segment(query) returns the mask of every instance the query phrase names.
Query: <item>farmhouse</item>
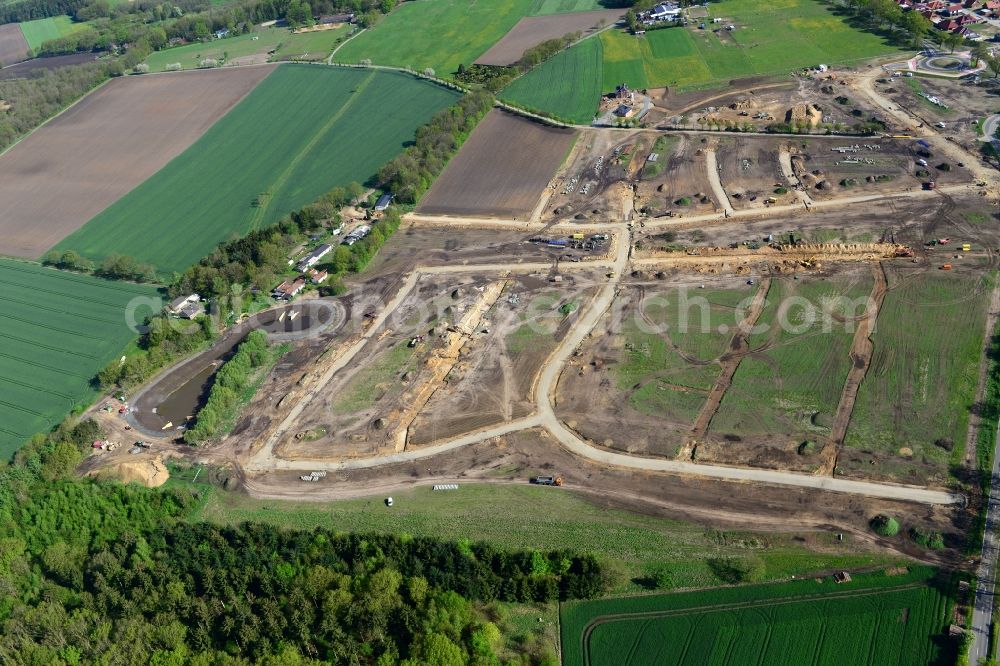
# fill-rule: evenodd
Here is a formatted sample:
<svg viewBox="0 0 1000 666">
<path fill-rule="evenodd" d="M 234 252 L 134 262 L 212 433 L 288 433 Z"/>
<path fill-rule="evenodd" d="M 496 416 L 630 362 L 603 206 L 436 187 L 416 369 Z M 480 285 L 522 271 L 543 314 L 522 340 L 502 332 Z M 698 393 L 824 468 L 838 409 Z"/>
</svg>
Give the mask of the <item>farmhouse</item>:
<svg viewBox="0 0 1000 666">
<path fill-rule="evenodd" d="M 275 298 L 281 300 L 290 300 L 300 293 L 305 286 L 305 279 L 300 277 L 291 282 L 285 280 L 273 290 L 272 295 Z"/>
<path fill-rule="evenodd" d="M 320 284 L 326 280 L 328 276 L 328 272 L 325 270 L 320 270 L 312 269 L 308 272 L 310 279 L 313 284 Z"/>
<path fill-rule="evenodd" d="M 680 17 L 681 11 L 678 5 L 672 2 L 667 2 L 658 4 L 651 9 L 639 15 L 639 19 L 646 24 L 667 21 L 677 21 Z"/>
<path fill-rule="evenodd" d="M 297 267 L 299 271 L 305 271 L 312 267 L 321 259 L 332 250 L 332 246 L 328 244 L 321 244 L 300 260 Z"/>
<path fill-rule="evenodd" d="M 165 308 L 168 313 L 177 317 L 189 319 L 193 319 L 204 313 L 204 308 L 200 302 L 200 296 L 197 294 L 191 294 L 187 296 L 182 296 L 175 299 Z"/>
</svg>

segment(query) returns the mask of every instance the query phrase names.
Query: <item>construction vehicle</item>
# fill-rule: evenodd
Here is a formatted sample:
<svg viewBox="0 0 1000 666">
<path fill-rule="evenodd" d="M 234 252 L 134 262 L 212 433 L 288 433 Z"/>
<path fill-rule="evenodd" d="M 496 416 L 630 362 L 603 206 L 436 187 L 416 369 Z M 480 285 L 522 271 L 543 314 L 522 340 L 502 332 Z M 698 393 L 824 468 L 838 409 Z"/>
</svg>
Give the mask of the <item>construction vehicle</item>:
<svg viewBox="0 0 1000 666">
<path fill-rule="evenodd" d="M 926 190 L 933 190 L 937 187 L 935 181 L 927 181 L 922 184 L 923 189 Z"/>
<path fill-rule="evenodd" d="M 970 252 L 971 250 L 971 245 L 972 244 L 966 243 L 962 245 L 962 251 L 965 252 Z"/>
<path fill-rule="evenodd" d="M 944 263 L 940 268 L 940 270 L 946 270 L 944 271 L 952 270 L 952 264 L 948 263 Z"/>
<path fill-rule="evenodd" d="M 531 484 L 551 486 L 563 486 L 563 479 L 559 476 L 536 476 L 531 479 Z"/>
</svg>

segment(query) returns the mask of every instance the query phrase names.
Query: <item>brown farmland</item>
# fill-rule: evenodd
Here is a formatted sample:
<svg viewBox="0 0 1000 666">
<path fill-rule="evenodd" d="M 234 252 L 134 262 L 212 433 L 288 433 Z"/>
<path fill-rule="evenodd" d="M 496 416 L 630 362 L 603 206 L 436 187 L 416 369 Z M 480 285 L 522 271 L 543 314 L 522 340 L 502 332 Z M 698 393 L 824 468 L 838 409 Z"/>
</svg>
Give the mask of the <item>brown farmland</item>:
<svg viewBox="0 0 1000 666">
<path fill-rule="evenodd" d="M 580 32 L 586 34 L 598 29 L 602 25 L 612 25 L 624 16 L 624 12 L 618 9 L 596 11 L 523 18 L 498 42 L 476 60 L 474 64 L 501 66 L 509 65 L 518 61 L 525 51 L 547 40 L 561 37 L 567 33 Z"/>
<path fill-rule="evenodd" d="M 189 146 L 272 71 L 271 67 L 246 68 L 121 78 L 110 81 L 5 153 L 0 159 L 0 254 L 34 259 L 159 170 Z"/>
<path fill-rule="evenodd" d="M 24 37 L 19 24 L 15 23 L 0 25 L 0 67 L 23 61 L 28 59 L 29 47 Z"/>
<path fill-rule="evenodd" d="M 531 213 L 542 193 L 575 141 L 576 132 L 549 127 L 494 109 L 478 126 L 456 157 L 452 160 L 418 207 L 417 212 L 427 214 L 511 217 L 525 217 Z"/>
</svg>

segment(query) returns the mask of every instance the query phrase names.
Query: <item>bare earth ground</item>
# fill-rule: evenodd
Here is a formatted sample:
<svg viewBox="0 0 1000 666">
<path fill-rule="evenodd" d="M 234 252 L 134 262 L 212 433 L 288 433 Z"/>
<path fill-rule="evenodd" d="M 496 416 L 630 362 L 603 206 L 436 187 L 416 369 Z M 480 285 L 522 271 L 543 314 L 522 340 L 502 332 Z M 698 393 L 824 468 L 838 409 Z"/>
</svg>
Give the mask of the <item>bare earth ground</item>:
<svg viewBox="0 0 1000 666">
<path fill-rule="evenodd" d="M 34 259 L 163 167 L 200 137 L 213 124 L 273 70 L 269 66 L 212 71 L 198 71 L 113 79 L 0 156 L 0 254 Z"/>
<path fill-rule="evenodd" d="M 92 62 L 105 52 L 93 53 L 74 53 L 70 55 L 35 58 L 3 67 L 0 71 L 0 80 L 28 77 L 31 73 L 41 70 L 53 70 L 68 66 Z"/>
<path fill-rule="evenodd" d="M 456 215 L 476 215 L 523 218 L 530 214 L 544 189 L 549 183 L 575 141 L 575 132 L 548 127 L 498 110 L 492 110 L 478 126 L 423 199 L 416 210 L 421 214 Z"/>
<path fill-rule="evenodd" d="M 561 37 L 567 33 L 581 32 L 585 35 L 597 29 L 602 25 L 612 25 L 624 16 L 624 12 L 617 9 L 522 18 L 502 39 L 476 60 L 474 64 L 503 66 L 512 64 L 519 60 L 525 51 L 547 40 Z"/>
<path fill-rule="evenodd" d="M 16 63 L 28 59 L 29 46 L 25 40 L 19 24 L 15 23 L 0 25 L 0 67 Z"/>
</svg>

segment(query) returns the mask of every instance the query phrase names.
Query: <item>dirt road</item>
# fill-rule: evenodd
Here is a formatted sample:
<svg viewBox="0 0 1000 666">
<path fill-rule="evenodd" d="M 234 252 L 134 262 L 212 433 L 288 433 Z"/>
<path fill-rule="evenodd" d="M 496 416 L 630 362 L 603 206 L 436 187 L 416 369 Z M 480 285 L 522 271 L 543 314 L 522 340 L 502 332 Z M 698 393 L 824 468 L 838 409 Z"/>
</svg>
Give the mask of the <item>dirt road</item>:
<svg viewBox="0 0 1000 666">
<path fill-rule="evenodd" d="M 779 162 L 783 176 L 792 188 L 795 195 L 805 206 L 808 210 L 815 202 L 804 188 L 801 182 L 794 172 L 791 161 L 791 155 L 786 146 L 782 146 L 779 151 Z"/>
<path fill-rule="evenodd" d="M 720 175 L 720 168 L 717 162 L 715 150 L 713 148 L 705 150 L 707 176 L 715 197 L 723 207 L 723 216 L 727 218 L 732 216 L 734 211 L 727 194 L 721 182 Z"/>
</svg>

